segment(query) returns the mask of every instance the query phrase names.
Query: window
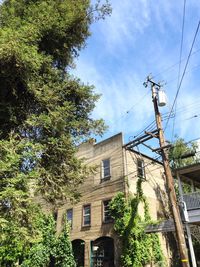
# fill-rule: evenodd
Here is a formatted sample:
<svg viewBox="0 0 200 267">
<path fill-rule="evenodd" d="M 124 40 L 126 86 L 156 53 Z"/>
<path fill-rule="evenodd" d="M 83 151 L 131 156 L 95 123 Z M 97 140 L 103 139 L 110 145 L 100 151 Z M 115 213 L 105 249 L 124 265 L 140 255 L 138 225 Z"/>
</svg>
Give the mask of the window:
<svg viewBox="0 0 200 267">
<path fill-rule="evenodd" d="M 86 205 L 84 206 L 83 207 L 83 226 L 90 226 L 91 222 L 91 207 L 90 205 Z"/>
<path fill-rule="evenodd" d="M 66 218 L 67 220 L 70 224 L 72 227 L 73 213 L 73 209 L 68 209 L 66 214 Z"/>
<path fill-rule="evenodd" d="M 110 159 L 106 159 L 102 161 L 102 180 L 110 179 L 110 175 L 111 177 L 110 172 Z"/>
<path fill-rule="evenodd" d="M 138 177 L 143 178 L 141 179 L 145 179 L 145 171 L 144 160 L 140 159 L 138 159 L 137 162 L 137 169 Z"/>
<path fill-rule="evenodd" d="M 58 212 L 57 210 L 53 212 L 53 217 L 55 221 L 56 222 L 57 222 Z"/>
<path fill-rule="evenodd" d="M 109 205 L 111 200 L 107 200 L 103 201 L 103 222 L 105 223 L 112 222 L 113 220 L 110 214 L 110 212 Z"/>
</svg>

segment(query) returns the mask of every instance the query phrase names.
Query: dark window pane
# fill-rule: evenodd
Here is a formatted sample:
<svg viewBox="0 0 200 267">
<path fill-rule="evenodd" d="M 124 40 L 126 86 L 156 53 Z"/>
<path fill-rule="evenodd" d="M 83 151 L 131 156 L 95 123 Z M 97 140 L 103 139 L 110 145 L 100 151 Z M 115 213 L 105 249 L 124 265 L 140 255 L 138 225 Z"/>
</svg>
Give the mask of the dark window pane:
<svg viewBox="0 0 200 267">
<path fill-rule="evenodd" d="M 83 224 L 84 226 L 89 225 L 90 225 L 91 221 L 91 209 L 90 205 L 86 205 L 88 206 L 84 206 L 83 209 Z"/>
<path fill-rule="evenodd" d="M 53 214 L 54 220 L 57 221 L 58 213 L 56 210 Z"/>
<path fill-rule="evenodd" d="M 102 161 L 102 178 L 110 177 L 110 160 L 108 159 L 106 159 Z"/>
<path fill-rule="evenodd" d="M 112 220 L 111 214 L 110 213 L 109 204 L 111 200 L 107 200 L 103 202 L 103 213 L 104 211 L 103 217 L 104 215 L 103 221 L 106 222 L 111 222 Z"/>
<path fill-rule="evenodd" d="M 137 162 L 137 167 L 138 177 L 143 178 L 145 178 L 145 170 L 144 161 L 140 159 L 138 159 Z"/>
<path fill-rule="evenodd" d="M 72 223 L 73 213 L 73 209 L 69 209 L 68 211 L 67 209 L 67 221 Z"/>
<path fill-rule="evenodd" d="M 84 219 L 84 225 L 90 225 L 90 216 L 85 216 Z"/>
</svg>

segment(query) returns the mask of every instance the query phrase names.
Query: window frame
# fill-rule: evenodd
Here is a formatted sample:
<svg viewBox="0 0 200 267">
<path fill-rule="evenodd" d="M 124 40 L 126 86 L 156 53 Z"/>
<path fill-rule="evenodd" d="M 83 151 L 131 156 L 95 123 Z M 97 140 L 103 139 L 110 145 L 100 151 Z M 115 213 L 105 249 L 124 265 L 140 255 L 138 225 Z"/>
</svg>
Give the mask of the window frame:
<svg viewBox="0 0 200 267">
<path fill-rule="evenodd" d="M 101 163 L 101 182 L 108 180 L 110 180 L 111 176 L 111 162 L 110 158 L 106 158 L 102 160 Z M 104 162 L 108 161 L 109 163 L 108 167 L 107 168 L 104 164 Z M 105 170 L 107 169 L 109 170 L 109 174 L 107 175 L 105 175 Z"/>
<path fill-rule="evenodd" d="M 102 202 L 102 223 L 105 224 L 109 223 L 113 223 L 113 218 L 109 215 L 107 215 L 111 217 L 107 220 L 105 220 L 106 216 L 105 217 L 105 202 L 111 202 L 112 199 L 110 198 L 106 199 L 103 199 Z M 107 213 L 108 211 L 109 210 L 106 211 Z"/>
<path fill-rule="evenodd" d="M 91 204 L 89 203 L 90 204 L 86 204 L 82 206 L 82 227 L 90 227 L 91 225 Z M 88 224 L 85 224 L 85 220 L 83 219 L 88 215 L 86 214 L 85 216 L 85 208 L 88 207 L 89 207 L 90 213 L 89 212 L 89 217 L 90 219 Z"/>
<path fill-rule="evenodd" d="M 146 179 L 145 164 L 144 159 L 138 158 L 137 161 L 137 173 L 138 177 L 144 180 L 146 180 Z"/>
<path fill-rule="evenodd" d="M 68 223 L 70 223 L 72 229 L 73 221 L 73 208 L 69 208 L 71 209 L 67 209 L 66 212 L 66 219 Z M 71 215 L 72 213 L 71 220 L 68 220 L 68 212 L 71 211 L 72 211 Z"/>
<path fill-rule="evenodd" d="M 53 217 L 55 221 L 56 222 L 57 222 L 58 216 L 58 210 L 54 210 L 56 211 L 53 211 Z"/>
</svg>

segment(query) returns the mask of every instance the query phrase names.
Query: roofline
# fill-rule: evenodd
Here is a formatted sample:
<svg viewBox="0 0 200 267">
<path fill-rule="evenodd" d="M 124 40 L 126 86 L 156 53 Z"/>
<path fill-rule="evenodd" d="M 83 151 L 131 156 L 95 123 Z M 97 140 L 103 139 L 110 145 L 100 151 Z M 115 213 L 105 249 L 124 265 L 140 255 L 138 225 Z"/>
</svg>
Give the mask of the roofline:
<svg viewBox="0 0 200 267">
<path fill-rule="evenodd" d="M 126 149 L 123 141 L 123 134 L 124 133 L 120 132 L 107 138 L 99 142 L 93 144 L 93 146 L 97 146 L 107 142 L 110 142 L 108 141 L 117 137 L 117 136 L 121 136 L 122 145 L 122 149 L 125 149 L 130 151 L 139 155 L 141 155 L 146 158 L 159 164 L 163 166 L 163 163 L 143 153 L 137 151 L 133 149 Z"/>
<path fill-rule="evenodd" d="M 98 146 L 100 144 L 105 142 L 105 143 L 109 141 L 109 139 L 113 139 L 118 136 L 121 136 L 122 138 L 122 144 L 123 142 L 123 134 L 124 133 L 120 132 L 107 138 L 94 144 L 94 146 Z"/>
<path fill-rule="evenodd" d="M 124 143 L 123 140 L 123 134 L 124 133 L 120 132 L 103 140 L 94 144 L 94 146 L 97 146 L 102 143 L 106 142 L 110 139 L 114 138 L 118 136 L 121 136 L 122 138 L 122 145 L 122 149 L 126 147 L 124 147 L 125 145 L 123 143 Z M 128 149 L 129 151 L 133 151 L 132 152 L 147 158 L 148 159 L 153 161 L 163 166 L 163 163 L 143 153 L 137 151 L 133 149 Z"/>
</svg>

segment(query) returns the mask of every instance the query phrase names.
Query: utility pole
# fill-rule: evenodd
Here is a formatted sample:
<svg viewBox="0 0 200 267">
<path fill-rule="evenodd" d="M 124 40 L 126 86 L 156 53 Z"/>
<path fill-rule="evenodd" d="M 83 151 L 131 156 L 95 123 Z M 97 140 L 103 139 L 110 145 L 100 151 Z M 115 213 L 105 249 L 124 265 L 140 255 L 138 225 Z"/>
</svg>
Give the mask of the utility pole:
<svg viewBox="0 0 200 267">
<path fill-rule="evenodd" d="M 165 173 L 168 192 L 170 202 L 174 221 L 178 245 L 182 267 L 190 267 L 189 263 L 187 249 L 185 240 L 183 227 L 177 202 L 176 194 L 174 188 L 174 183 L 173 178 L 169 164 L 169 161 L 168 156 L 165 150 L 166 148 L 164 133 L 162 126 L 162 122 L 161 115 L 159 111 L 157 99 L 157 92 L 160 88 L 160 84 L 156 83 L 149 77 L 147 77 L 147 82 L 143 83 L 147 87 L 149 82 L 151 85 L 152 94 L 152 98 L 154 106 L 156 123 L 157 124 L 159 141 L 160 145 L 160 149 L 163 161 L 163 162 Z"/>
</svg>

